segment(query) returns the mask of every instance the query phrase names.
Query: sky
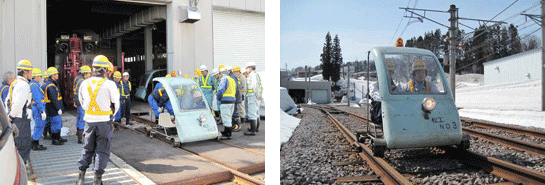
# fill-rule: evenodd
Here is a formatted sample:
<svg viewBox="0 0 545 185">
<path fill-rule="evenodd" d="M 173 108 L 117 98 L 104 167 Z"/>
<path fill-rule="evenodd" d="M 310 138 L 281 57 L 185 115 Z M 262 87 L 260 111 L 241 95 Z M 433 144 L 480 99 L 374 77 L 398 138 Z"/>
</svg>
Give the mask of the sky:
<svg viewBox="0 0 545 185">
<path fill-rule="evenodd" d="M 382 1 L 376 0 L 327 0 L 314 1 L 304 0 L 280 0 L 280 67 L 291 69 L 300 66 L 316 66 L 320 64 L 320 56 L 328 30 L 333 38 L 338 34 L 342 51 L 343 61 L 348 62 L 356 60 L 365 60 L 369 49 L 376 46 L 394 46 L 396 38 L 400 37 L 405 41 L 413 37 L 423 36 L 427 32 L 441 29 L 442 34 L 447 33 L 447 28 L 427 20 L 420 22 L 414 18 L 410 19 L 402 17 L 412 15 L 399 7 L 405 7 L 446 11 L 454 3 L 459 10 L 458 17 L 489 20 L 498 15 L 493 21 L 504 21 L 510 24 L 518 25 L 519 35 L 524 36 L 538 30 L 533 34 L 540 38 L 541 33 L 537 24 L 521 15 L 522 11 L 527 10 L 526 14 L 540 14 L 539 0 L 473 0 L 469 1 L 439 0 L 386 0 Z M 450 25 L 449 21 L 450 13 L 425 12 L 425 16 L 444 25 Z M 463 20 L 459 22 L 473 28 L 478 27 L 482 22 Z M 462 25 L 458 26 L 467 33 L 473 30 Z M 515 3 L 502 13 L 498 14 L 512 4 Z M 423 16 L 423 11 L 415 11 Z"/>
</svg>

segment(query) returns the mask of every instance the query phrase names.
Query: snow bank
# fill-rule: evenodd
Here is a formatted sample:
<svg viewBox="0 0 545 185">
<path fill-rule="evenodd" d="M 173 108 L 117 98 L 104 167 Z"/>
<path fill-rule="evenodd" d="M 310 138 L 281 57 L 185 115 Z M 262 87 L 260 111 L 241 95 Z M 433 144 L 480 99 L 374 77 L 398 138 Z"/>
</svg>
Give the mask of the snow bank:
<svg viewBox="0 0 545 185">
<path fill-rule="evenodd" d="M 280 110 L 280 144 L 282 144 L 288 141 L 289 141 L 290 138 L 292 134 L 295 129 L 299 124 L 300 123 L 300 119 L 294 117 L 289 115 L 282 110 Z"/>
<path fill-rule="evenodd" d="M 280 106 L 281 110 L 282 110 L 288 114 L 292 115 L 297 113 L 297 107 L 295 103 L 289 95 L 287 89 L 282 87 L 280 87 Z"/>
</svg>

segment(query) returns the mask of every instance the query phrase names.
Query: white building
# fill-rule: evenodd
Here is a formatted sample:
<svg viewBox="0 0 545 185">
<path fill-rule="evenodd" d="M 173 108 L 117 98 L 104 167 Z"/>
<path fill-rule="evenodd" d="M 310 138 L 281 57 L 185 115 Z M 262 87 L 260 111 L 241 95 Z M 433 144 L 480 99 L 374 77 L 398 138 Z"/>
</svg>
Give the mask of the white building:
<svg viewBox="0 0 545 185">
<path fill-rule="evenodd" d="M 1 63 L 0 74 L 8 70 L 14 71 L 17 61 L 24 59 L 30 60 L 34 66 L 43 69 L 52 66 L 60 67 L 59 61 L 65 61 L 65 57 L 56 57 L 58 46 L 58 39 L 62 33 L 69 35 L 75 32 L 91 35 L 96 41 L 96 54 L 106 54 L 115 65 L 121 66 L 121 52 L 125 52 L 126 62 L 141 62 L 124 65 L 135 68 L 132 73 L 152 70 L 159 57 L 154 55 L 155 47 L 166 47 L 166 51 L 160 53 L 168 71 L 176 70 L 181 74 L 193 74 L 194 70 L 204 63 L 210 69 L 221 64 L 244 67 L 247 62 L 252 61 L 257 64 L 257 71 L 265 71 L 265 0 L 113 0 L 109 1 L 99 0 L 1 0 L 0 5 L 0 59 Z M 85 58 L 85 64 L 89 64 L 92 59 Z"/>
<path fill-rule="evenodd" d="M 484 63 L 484 85 L 493 85 L 509 83 L 529 81 L 532 80 L 541 80 L 541 48 L 536 49 L 520 53 L 491 61 Z"/>
</svg>

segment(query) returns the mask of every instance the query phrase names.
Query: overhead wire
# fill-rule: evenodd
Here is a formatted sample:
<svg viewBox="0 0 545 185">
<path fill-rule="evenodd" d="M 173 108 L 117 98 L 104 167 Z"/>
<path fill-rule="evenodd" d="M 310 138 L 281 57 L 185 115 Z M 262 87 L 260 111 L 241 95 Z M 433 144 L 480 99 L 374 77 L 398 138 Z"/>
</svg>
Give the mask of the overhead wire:
<svg viewBox="0 0 545 185">
<path fill-rule="evenodd" d="M 397 30 L 398 32 L 400 26 L 403 21 L 403 18 L 406 16 L 407 12 L 408 11 L 405 11 L 403 16 L 401 17 L 400 22 L 399 22 L 395 32 L 392 37 L 389 43 L 390 46 L 397 33 Z M 410 4 L 411 0 L 409 0 L 407 6 L 407 8 Z"/>
</svg>

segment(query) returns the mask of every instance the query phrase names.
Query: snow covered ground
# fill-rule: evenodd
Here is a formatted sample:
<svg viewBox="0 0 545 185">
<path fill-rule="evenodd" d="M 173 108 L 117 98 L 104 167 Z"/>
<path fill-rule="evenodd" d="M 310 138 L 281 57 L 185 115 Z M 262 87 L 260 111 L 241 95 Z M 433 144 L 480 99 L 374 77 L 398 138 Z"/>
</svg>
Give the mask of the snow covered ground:
<svg viewBox="0 0 545 185">
<path fill-rule="evenodd" d="M 483 75 L 477 74 L 456 75 L 456 106 L 460 108 L 459 111 L 460 116 L 499 123 L 542 128 L 545 128 L 545 112 L 541 112 L 541 80 L 536 80 L 523 82 L 489 86 L 484 86 L 484 79 Z M 298 124 L 299 120 L 288 115 L 281 111 L 281 142 L 287 141 L 291 135 L 293 125 Z M 350 79 L 351 83 L 354 82 L 355 93 L 353 92 L 356 97 L 361 98 L 362 94 L 366 94 L 366 88 L 367 82 L 364 80 Z M 288 116 L 294 119 L 287 118 Z"/>
</svg>

